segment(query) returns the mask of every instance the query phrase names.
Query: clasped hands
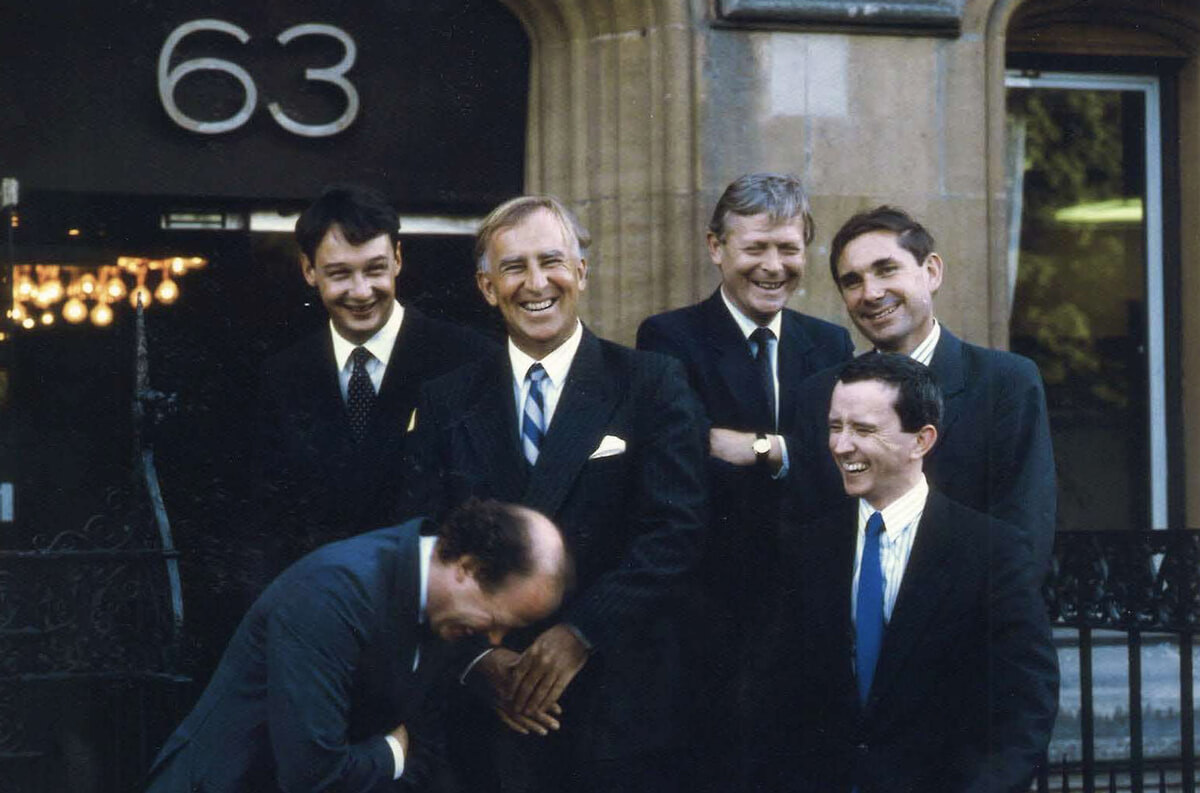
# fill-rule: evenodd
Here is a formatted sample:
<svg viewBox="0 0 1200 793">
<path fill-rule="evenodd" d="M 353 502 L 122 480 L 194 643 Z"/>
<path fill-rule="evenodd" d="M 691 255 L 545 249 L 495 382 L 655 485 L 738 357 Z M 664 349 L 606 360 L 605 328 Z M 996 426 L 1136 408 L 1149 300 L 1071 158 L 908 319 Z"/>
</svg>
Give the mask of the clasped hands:
<svg viewBox="0 0 1200 793">
<path fill-rule="evenodd" d="M 544 736 L 551 730 L 559 730 L 562 711 L 558 699 L 588 659 L 588 649 L 572 630 L 562 623 L 545 630 L 522 654 L 498 646 L 479 661 L 478 667 L 489 683 L 496 700 L 495 707 L 498 716 L 508 727 L 521 734 L 535 733 Z"/>
</svg>

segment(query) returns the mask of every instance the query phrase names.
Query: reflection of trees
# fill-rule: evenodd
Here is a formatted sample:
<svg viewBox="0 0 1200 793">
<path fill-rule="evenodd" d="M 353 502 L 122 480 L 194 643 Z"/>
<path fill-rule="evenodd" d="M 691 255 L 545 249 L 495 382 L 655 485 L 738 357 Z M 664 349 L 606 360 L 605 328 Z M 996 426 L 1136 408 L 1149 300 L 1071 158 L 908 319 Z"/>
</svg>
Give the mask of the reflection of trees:
<svg viewBox="0 0 1200 793">
<path fill-rule="evenodd" d="M 1129 406 L 1128 351 L 1120 344 L 1128 338 L 1124 303 L 1102 300 L 1106 296 L 1123 293 L 1132 267 L 1141 268 L 1131 254 L 1140 255 L 1140 233 L 1133 240 L 1127 227 L 1075 224 L 1067 225 L 1055 219 L 1055 212 L 1065 207 L 1123 196 L 1126 191 L 1123 143 L 1123 111 L 1121 95 L 1115 92 L 1051 90 L 1014 90 L 1009 93 L 1010 121 L 1024 125 L 1025 151 L 1020 265 L 1017 277 L 1011 333 L 1014 348 L 1037 361 L 1056 406 L 1117 410 Z"/>
</svg>

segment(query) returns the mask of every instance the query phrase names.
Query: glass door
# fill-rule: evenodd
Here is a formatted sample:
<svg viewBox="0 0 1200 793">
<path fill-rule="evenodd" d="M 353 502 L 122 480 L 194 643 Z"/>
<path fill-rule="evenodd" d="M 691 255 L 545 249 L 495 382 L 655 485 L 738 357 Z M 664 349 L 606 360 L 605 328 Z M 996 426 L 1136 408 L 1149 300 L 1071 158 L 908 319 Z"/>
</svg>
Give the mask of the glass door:
<svg viewBox="0 0 1200 793">
<path fill-rule="evenodd" d="M 1158 78 L 1150 76 L 1010 72 L 1007 78 L 1009 187 L 1010 191 L 1009 268 L 1011 295 L 1010 347 L 1036 361 L 1045 380 L 1059 480 L 1058 527 L 1069 530 L 1167 527 L 1167 467 L 1163 326 L 1161 166 Z"/>
</svg>

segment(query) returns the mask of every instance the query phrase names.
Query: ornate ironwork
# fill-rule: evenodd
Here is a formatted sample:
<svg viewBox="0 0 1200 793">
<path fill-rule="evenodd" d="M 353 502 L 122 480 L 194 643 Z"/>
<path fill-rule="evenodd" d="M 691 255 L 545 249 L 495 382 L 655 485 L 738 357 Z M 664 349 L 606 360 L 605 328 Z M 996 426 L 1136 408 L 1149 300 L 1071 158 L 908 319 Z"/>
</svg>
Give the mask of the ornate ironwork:
<svg viewBox="0 0 1200 793">
<path fill-rule="evenodd" d="M 1043 589 L 1052 620 L 1062 626 L 1098 629 L 1191 632 L 1200 627 L 1200 530 L 1170 530 L 1166 531 L 1078 532 L 1060 532 L 1056 538 L 1052 566 Z"/>
</svg>

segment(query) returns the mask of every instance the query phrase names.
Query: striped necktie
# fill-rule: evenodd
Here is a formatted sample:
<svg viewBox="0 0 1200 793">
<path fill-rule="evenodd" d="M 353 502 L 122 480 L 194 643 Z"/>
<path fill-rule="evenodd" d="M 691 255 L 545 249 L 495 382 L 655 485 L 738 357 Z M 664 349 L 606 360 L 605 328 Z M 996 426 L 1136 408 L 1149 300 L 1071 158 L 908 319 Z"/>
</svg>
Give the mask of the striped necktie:
<svg viewBox="0 0 1200 793">
<path fill-rule="evenodd" d="M 544 408 L 543 384 L 548 374 L 540 363 L 534 363 L 528 371 L 526 378 L 530 384 L 523 408 L 522 435 L 522 447 L 525 457 L 531 466 L 535 465 L 539 456 L 540 446 L 545 433 L 546 423 Z"/>
</svg>

